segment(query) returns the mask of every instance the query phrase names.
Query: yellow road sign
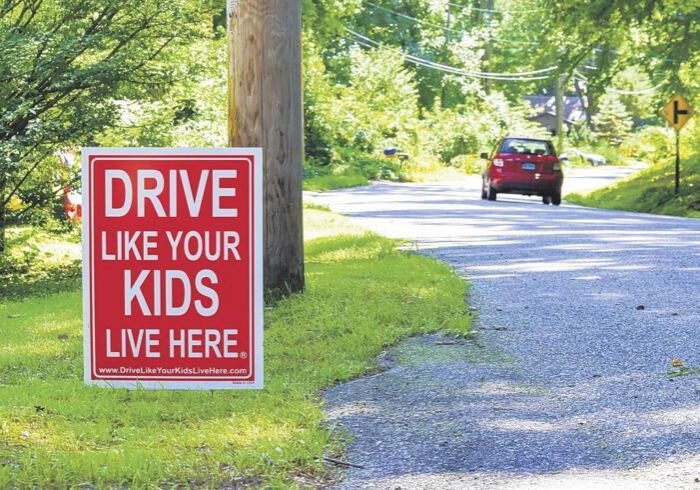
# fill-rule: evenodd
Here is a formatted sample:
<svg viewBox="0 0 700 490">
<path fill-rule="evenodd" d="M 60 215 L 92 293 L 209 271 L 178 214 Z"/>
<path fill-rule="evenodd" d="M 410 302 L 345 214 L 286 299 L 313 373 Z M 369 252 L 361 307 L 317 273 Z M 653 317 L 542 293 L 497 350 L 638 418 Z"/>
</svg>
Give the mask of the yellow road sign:
<svg viewBox="0 0 700 490">
<path fill-rule="evenodd" d="M 688 121 L 693 116 L 694 112 L 688 101 L 680 94 L 676 93 L 669 101 L 660 112 L 663 117 L 677 130 L 680 130 Z"/>
</svg>

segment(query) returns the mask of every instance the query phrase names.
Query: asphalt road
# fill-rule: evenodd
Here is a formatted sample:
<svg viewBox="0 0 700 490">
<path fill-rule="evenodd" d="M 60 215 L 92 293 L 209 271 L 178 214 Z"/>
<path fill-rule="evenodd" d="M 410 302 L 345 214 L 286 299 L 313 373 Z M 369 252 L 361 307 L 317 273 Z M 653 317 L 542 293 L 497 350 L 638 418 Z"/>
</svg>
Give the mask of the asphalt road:
<svg viewBox="0 0 700 490">
<path fill-rule="evenodd" d="M 671 378 L 671 359 L 679 359 L 690 368 L 700 367 L 700 305 L 700 221 L 589 209 L 568 205 L 544 207 L 536 197 L 500 196 L 495 203 L 479 199 L 478 181 L 470 180 L 440 184 L 382 184 L 319 195 L 314 199 L 385 235 L 414 240 L 422 252 L 446 261 L 471 282 L 468 302 L 475 310 L 474 334 L 463 340 L 428 336 L 408 340 L 381 356 L 385 372 L 341 385 L 325 393 L 328 418 L 354 436 L 345 459 L 364 468 L 351 468 L 339 484 L 340 488 L 570 488 L 700 488 L 700 374 Z"/>
</svg>

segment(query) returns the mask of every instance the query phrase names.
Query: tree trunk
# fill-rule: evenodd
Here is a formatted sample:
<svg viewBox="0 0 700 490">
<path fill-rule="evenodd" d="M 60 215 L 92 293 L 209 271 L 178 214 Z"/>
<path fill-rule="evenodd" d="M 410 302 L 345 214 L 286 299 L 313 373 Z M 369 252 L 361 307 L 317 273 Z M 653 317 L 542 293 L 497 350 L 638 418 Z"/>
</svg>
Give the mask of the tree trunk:
<svg viewBox="0 0 700 490">
<path fill-rule="evenodd" d="M 229 144 L 234 147 L 263 147 L 264 173 L 264 286 L 268 297 L 278 297 L 304 289 L 302 198 L 303 125 L 301 77 L 301 5 L 299 0 L 229 0 Z"/>
</svg>

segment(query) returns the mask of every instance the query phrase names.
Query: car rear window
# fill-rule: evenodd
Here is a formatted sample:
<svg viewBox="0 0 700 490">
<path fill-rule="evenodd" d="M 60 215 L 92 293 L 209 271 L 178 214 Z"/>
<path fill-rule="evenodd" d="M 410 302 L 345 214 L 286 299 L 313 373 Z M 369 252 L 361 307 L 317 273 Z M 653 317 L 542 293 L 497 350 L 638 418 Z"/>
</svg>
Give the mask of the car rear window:
<svg viewBox="0 0 700 490">
<path fill-rule="evenodd" d="M 500 149 L 500 153 L 513 154 L 542 155 L 554 155 L 555 153 L 551 142 L 542 140 L 514 139 L 505 139 L 502 144 Z"/>
</svg>

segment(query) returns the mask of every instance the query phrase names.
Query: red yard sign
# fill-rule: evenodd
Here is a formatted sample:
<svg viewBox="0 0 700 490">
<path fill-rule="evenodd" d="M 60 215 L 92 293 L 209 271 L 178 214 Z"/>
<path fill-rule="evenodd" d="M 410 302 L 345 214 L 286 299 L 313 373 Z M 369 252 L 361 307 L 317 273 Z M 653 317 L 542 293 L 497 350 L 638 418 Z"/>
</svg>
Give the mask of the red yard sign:
<svg viewBox="0 0 700 490">
<path fill-rule="evenodd" d="M 164 389 L 229 389 L 262 387 L 262 202 L 261 190 L 262 158 L 260 149 L 90 149 L 83 149 L 83 267 L 85 383 L 116 387 Z"/>
</svg>

